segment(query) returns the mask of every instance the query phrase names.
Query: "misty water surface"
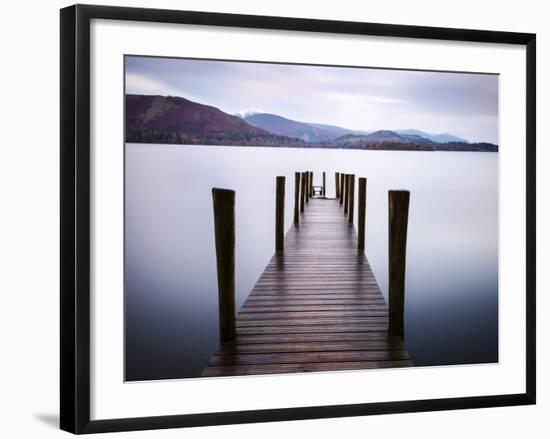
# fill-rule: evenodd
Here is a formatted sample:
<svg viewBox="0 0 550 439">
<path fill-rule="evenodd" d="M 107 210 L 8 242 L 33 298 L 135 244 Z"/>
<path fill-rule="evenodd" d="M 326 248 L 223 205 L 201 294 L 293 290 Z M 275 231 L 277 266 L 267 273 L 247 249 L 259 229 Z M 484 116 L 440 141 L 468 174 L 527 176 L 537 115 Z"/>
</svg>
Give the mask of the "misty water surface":
<svg viewBox="0 0 550 439">
<path fill-rule="evenodd" d="M 295 169 L 314 171 L 314 184 L 320 184 L 321 171 L 327 171 L 327 195 L 334 196 L 334 171 L 342 171 L 368 177 L 366 254 L 387 300 L 387 190 L 403 188 L 411 191 L 407 262 L 405 320 L 406 346 L 416 366 L 493 362 L 498 361 L 498 154 L 470 152 L 411 152 L 165 145 L 126 144 L 125 269 L 126 380 L 141 380 L 198 377 L 218 345 L 217 294 L 211 188 L 222 187 L 236 190 L 237 256 L 237 307 L 241 306 L 272 255 L 274 247 L 275 176 L 286 175 L 286 229 L 291 225 Z"/>
</svg>

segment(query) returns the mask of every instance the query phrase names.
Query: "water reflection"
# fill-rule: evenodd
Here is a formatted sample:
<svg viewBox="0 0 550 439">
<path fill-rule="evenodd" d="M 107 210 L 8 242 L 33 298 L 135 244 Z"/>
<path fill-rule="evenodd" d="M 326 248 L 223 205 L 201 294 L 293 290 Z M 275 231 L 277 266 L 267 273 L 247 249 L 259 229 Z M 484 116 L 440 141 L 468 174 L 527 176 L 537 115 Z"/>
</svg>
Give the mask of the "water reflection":
<svg viewBox="0 0 550 439">
<path fill-rule="evenodd" d="M 286 175 L 285 225 L 292 227 L 294 171 L 308 169 L 314 172 L 315 184 L 320 184 L 322 171 L 327 171 L 327 195 L 334 195 L 334 171 L 352 172 L 368 178 L 366 253 L 383 292 L 387 298 L 387 189 L 405 188 L 411 191 L 406 287 L 405 326 L 407 347 L 416 365 L 431 365 L 498 361 L 498 156 L 490 153 L 347 151 L 339 150 L 217 147 L 128 144 L 126 150 L 126 257 L 125 264 L 126 379 L 142 380 L 199 376 L 218 343 L 217 296 L 211 191 L 212 186 L 236 189 L 237 257 L 237 308 L 243 303 L 274 251 L 275 175 Z"/>
</svg>

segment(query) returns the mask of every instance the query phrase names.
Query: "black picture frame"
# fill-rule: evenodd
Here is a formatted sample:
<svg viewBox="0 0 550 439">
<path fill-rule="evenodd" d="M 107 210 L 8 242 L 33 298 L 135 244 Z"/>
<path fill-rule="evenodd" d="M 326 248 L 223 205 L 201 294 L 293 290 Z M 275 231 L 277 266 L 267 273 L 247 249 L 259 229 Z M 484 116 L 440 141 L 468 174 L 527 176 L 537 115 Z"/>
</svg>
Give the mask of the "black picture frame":
<svg viewBox="0 0 550 439">
<path fill-rule="evenodd" d="M 77 434 L 152 429 L 337 417 L 535 404 L 536 396 L 536 296 L 536 186 L 536 34 L 337 21 L 136 8 L 75 5 L 61 10 L 60 28 L 61 150 L 60 154 L 61 176 L 61 267 L 60 306 L 61 310 L 60 353 L 60 428 Z M 444 40 L 521 45 L 526 47 L 526 211 L 526 359 L 525 393 L 502 395 L 307 407 L 114 419 L 90 420 L 90 133 L 90 23 L 92 19 L 121 20 L 296 31 Z"/>
</svg>

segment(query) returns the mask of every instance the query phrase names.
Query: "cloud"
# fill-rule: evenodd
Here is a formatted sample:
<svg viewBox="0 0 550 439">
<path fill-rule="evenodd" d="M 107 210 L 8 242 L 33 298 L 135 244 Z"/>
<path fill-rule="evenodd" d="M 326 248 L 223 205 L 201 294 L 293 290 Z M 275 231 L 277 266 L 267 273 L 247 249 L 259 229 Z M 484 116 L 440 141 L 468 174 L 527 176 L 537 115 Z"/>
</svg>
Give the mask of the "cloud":
<svg viewBox="0 0 550 439">
<path fill-rule="evenodd" d="M 152 78 L 151 76 L 142 74 L 127 72 L 125 85 L 126 85 L 126 94 L 155 94 L 167 96 L 168 95 L 179 95 L 182 91 L 168 85 L 157 79 Z"/>
<path fill-rule="evenodd" d="M 407 103 L 405 99 L 387 96 L 383 96 L 371 94 L 365 94 L 355 93 L 352 91 L 347 91 L 345 92 L 325 92 L 324 95 L 326 98 L 332 100 L 336 102 L 347 103 L 353 102 L 366 104 L 367 103 L 371 104 L 390 105 L 403 105 Z"/>
<path fill-rule="evenodd" d="M 126 57 L 126 93 L 175 95 L 219 108 L 223 111 L 233 114 L 248 108 L 259 108 L 295 120 L 330 124 L 361 130 L 407 128 L 415 128 L 430 132 L 448 132 L 477 141 L 498 142 L 498 76 L 488 75 L 363 68 L 331 67 L 244 62 L 142 57 Z"/>
<path fill-rule="evenodd" d="M 216 103 L 203 98 L 181 88 L 172 86 L 164 82 L 143 74 L 127 72 L 125 76 L 126 80 L 126 94 L 156 95 L 167 96 L 176 96 L 183 97 L 192 101 L 198 102 L 203 104 L 216 106 Z"/>
</svg>

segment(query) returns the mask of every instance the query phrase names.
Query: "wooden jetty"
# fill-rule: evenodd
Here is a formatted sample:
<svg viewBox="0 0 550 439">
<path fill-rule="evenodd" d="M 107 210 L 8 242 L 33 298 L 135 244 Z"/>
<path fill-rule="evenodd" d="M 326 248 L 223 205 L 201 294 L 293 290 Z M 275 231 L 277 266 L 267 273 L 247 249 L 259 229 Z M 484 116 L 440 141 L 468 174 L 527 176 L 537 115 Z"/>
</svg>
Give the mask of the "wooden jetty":
<svg viewBox="0 0 550 439">
<path fill-rule="evenodd" d="M 224 338 L 222 333 L 220 347 L 212 356 L 203 372 L 203 376 L 221 376 L 330 371 L 413 366 L 402 339 L 402 315 L 397 317 L 397 330 L 389 331 L 390 313 L 364 251 L 364 230 L 360 242 L 349 212 L 344 213 L 340 189 L 346 191 L 354 187 L 351 178 L 344 186 L 338 185 L 338 197 L 333 199 L 311 196 L 305 212 L 302 207 L 304 198 L 295 193 L 295 219 L 282 244 L 276 236 L 277 250 L 237 315 L 235 325 L 236 335 Z M 364 209 L 365 183 L 360 180 L 359 215 L 364 228 Z M 390 292 L 398 298 L 396 307 L 402 311 L 402 291 L 399 299 L 399 284 Z M 278 197 L 276 217 L 282 219 L 281 202 Z M 311 189 L 311 174 L 307 172 L 305 189 Z M 348 207 L 353 211 L 353 195 L 347 194 Z M 278 176 L 277 187 L 279 193 L 283 184 Z M 220 320 L 223 313 L 220 304 Z M 296 185 L 299 179 L 296 172 Z"/>
</svg>

